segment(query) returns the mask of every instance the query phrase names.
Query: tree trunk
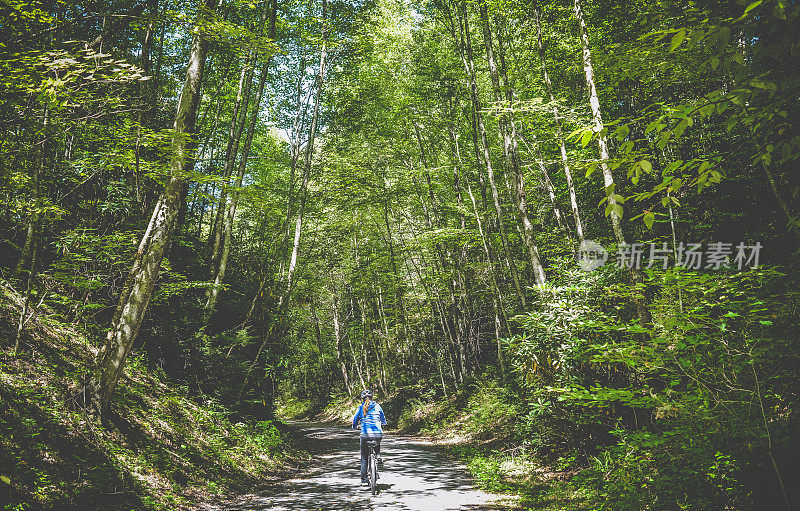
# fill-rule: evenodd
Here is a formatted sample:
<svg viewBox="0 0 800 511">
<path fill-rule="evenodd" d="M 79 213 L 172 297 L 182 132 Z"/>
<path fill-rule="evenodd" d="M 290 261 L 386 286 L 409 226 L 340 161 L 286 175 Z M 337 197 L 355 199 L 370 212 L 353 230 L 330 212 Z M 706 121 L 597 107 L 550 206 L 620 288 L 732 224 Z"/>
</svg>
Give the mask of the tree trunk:
<svg viewBox="0 0 800 511">
<path fill-rule="evenodd" d="M 322 44 L 320 52 L 319 70 L 317 76 L 317 91 L 309 134 L 305 153 L 303 173 L 300 195 L 300 207 L 296 217 L 292 251 L 287 272 L 285 293 L 280 299 L 279 310 L 283 307 L 285 302 L 289 299 L 294 284 L 293 279 L 297 266 L 303 219 L 307 199 L 309 179 L 313 155 L 314 143 L 318 127 L 319 117 L 324 85 L 324 77 L 327 54 L 327 32 L 326 28 L 327 18 L 327 0 L 322 0 Z"/>
<path fill-rule="evenodd" d="M 188 159 L 192 156 L 187 154 L 188 139 L 194 130 L 208 43 L 198 29 L 192 38 L 190 56 L 184 85 L 178 102 L 173 128 L 176 134 L 171 146 L 173 153 L 170 166 L 170 179 L 156 206 L 147 229 L 142 239 L 112 322 L 107 341 L 98 354 L 96 366 L 91 384 L 92 404 L 97 412 L 102 413 L 108 406 L 124 367 L 125 361 L 136 338 L 149 302 L 162 260 L 173 229 L 179 206 L 180 193 L 184 180 L 184 172 Z M 205 0 L 200 9 L 197 26 L 202 26 L 204 17 L 213 9 L 215 1 Z"/>
<path fill-rule="evenodd" d="M 142 203 L 142 197 L 140 187 L 140 158 L 142 127 L 149 117 L 150 111 L 153 107 L 151 89 L 152 91 L 152 85 L 150 80 L 143 82 L 138 82 L 137 86 L 139 97 L 141 103 L 138 114 L 137 133 L 136 141 L 134 150 L 135 156 L 135 169 L 134 176 L 136 200 L 138 206 L 141 207 Z M 142 43 L 141 54 L 141 66 L 145 76 L 150 76 L 151 70 L 151 61 L 150 56 L 155 22 L 158 12 L 158 0 L 148 0 L 150 15 L 144 39 Z"/>
<path fill-rule="evenodd" d="M 85 45 L 85 49 L 101 48 L 102 53 L 102 43 L 112 35 L 123 29 L 134 19 L 140 16 L 147 6 L 147 2 L 143 2 L 134 7 L 125 15 L 118 16 L 114 22 L 103 28 L 103 31 L 96 37 L 92 41 L 88 41 Z"/>
<path fill-rule="evenodd" d="M 341 344 L 341 336 L 339 315 L 338 298 L 334 289 L 334 285 L 332 283 L 330 286 L 332 301 L 332 311 L 333 317 L 334 335 L 336 346 L 336 351 L 337 359 L 342 375 L 346 391 L 351 396 L 353 395 L 353 391 L 348 372 L 344 359 Z"/>
<path fill-rule="evenodd" d="M 460 286 L 455 277 L 460 274 L 460 267 L 458 261 L 454 262 L 450 250 L 446 248 L 443 251 L 441 243 L 435 242 L 434 246 L 442 270 L 453 275 L 447 282 L 450 293 L 449 299 L 452 304 L 452 318 L 455 344 L 458 346 L 459 352 L 463 353 L 465 340 L 463 334 L 464 329 L 462 323 L 464 319 L 456 289 Z M 414 129 L 420 152 L 420 159 L 424 169 L 428 193 L 427 194 L 432 210 L 432 219 L 429 218 L 428 225 L 431 229 L 444 227 L 447 221 L 442 217 L 440 208 L 432 189 L 432 181 L 430 177 L 429 165 L 418 122 L 414 122 Z M 421 198 L 421 202 L 425 211 L 425 200 Z"/>
<path fill-rule="evenodd" d="M 464 212 L 466 208 L 463 201 L 461 184 L 460 179 L 460 174 L 458 170 L 459 166 L 454 166 L 452 171 L 453 179 L 453 188 L 457 203 L 459 214 L 459 225 L 462 230 L 466 229 L 466 218 Z M 460 161 L 460 152 L 458 146 L 458 138 L 455 134 L 455 126 L 450 122 L 447 129 L 451 136 L 451 150 L 453 155 L 457 156 L 456 160 Z"/>
<path fill-rule="evenodd" d="M 47 130 L 49 123 L 49 110 L 45 109 L 43 116 L 42 131 L 39 141 L 39 149 L 36 160 L 33 181 L 34 194 L 33 207 L 27 224 L 25 244 L 22 255 L 15 269 L 14 276 L 17 277 L 24 269 L 26 261 L 31 260 L 26 276 L 25 293 L 14 344 L 12 356 L 16 356 L 27 318 L 35 278 L 37 251 L 39 242 L 38 238 L 40 222 L 38 220 L 41 204 L 41 191 L 40 186 L 41 174 L 45 164 L 48 137 Z"/>
<path fill-rule="evenodd" d="M 440 209 L 434 193 L 430 176 L 429 166 L 424 146 L 422 140 L 419 123 L 413 122 L 415 134 L 420 150 L 420 159 L 423 166 L 426 182 L 428 195 L 431 205 L 434 224 L 438 227 L 442 227 L 442 219 L 438 209 Z"/>
<path fill-rule="evenodd" d="M 574 0 L 574 12 L 579 25 L 582 50 L 582 57 L 594 127 L 597 134 L 601 166 L 608 203 L 612 206 L 617 205 L 618 201 L 614 197 L 614 177 L 608 164 L 609 154 L 606 136 L 602 133 L 604 128 L 597 90 L 595 83 L 587 30 L 581 7 L 581 0 Z M 639 269 L 631 267 L 628 273 L 634 286 L 633 297 L 641 325 L 644 326 L 650 323 L 652 319 L 644 297 L 640 293 L 645 281 Z M 627 244 L 621 226 L 621 216 L 612 209 L 610 215 L 613 232 L 619 244 Z"/>
<path fill-rule="evenodd" d="M 356 353 L 353 347 L 349 337 L 348 338 L 348 343 L 352 357 L 354 362 L 354 366 L 359 377 L 360 384 L 362 389 L 366 389 L 366 383 L 362 371 L 361 366 L 356 355 Z"/>
<path fill-rule="evenodd" d="M 45 152 L 48 140 L 46 131 L 49 124 L 49 110 L 45 109 L 43 113 L 42 122 L 42 132 L 38 142 L 39 150 L 36 154 L 33 179 L 33 199 L 28 205 L 33 207 L 29 213 L 26 225 L 26 236 L 22 252 L 12 273 L 12 278 L 17 279 L 29 261 L 31 261 L 31 266 L 27 280 L 30 281 L 30 274 L 33 270 L 33 259 L 36 249 L 36 235 L 40 223 L 38 219 L 40 213 L 38 210 L 41 204 L 40 197 L 40 183 L 41 173 L 44 166 Z"/>
<path fill-rule="evenodd" d="M 208 105 L 204 111 L 203 116 L 196 128 L 197 133 L 205 133 L 202 144 L 201 149 L 191 151 L 197 156 L 191 160 L 192 164 L 190 171 L 192 171 L 197 161 L 204 162 L 203 169 L 204 173 L 209 175 L 214 173 L 214 159 L 216 146 L 214 140 L 218 125 L 219 115 L 223 101 L 218 92 L 209 98 Z M 176 232 L 181 233 L 182 231 L 189 232 L 189 227 L 186 223 L 186 217 L 194 218 L 199 204 L 205 209 L 205 196 L 200 200 L 195 199 L 190 207 L 186 199 L 189 189 L 187 185 L 184 189 L 184 196 L 176 223 Z M 216 103 L 210 129 L 206 129 L 206 118 L 215 101 Z M 197 183 L 194 186 L 195 192 L 199 190 L 201 184 Z M 227 81 L 228 68 L 223 77 L 223 81 Z M 203 214 L 197 214 L 201 219 Z M 206 190 L 209 183 L 205 183 Z"/>
<path fill-rule="evenodd" d="M 300 157 L 301 133 L 303 131 L 307 112 L 313 88 L 309 87 L 304 100 L 302 91 L 302 87 L 306 69 L 304 53 L 299 61 L 297 72 L 298 74 L 296 94 L 297 100 L 295 113 L 292 125 L 291 158 L 284 220 L 281 225 L 281 237 L 276 256 L 281 265 L 280 271 L 283 275 L 283 267 L 286 257 L 286 251 L 291 230 L 291 221 L 294 215 L 296 174 L 297 166 Z"/>
<path fill-rule="evenodd" d="M 579 210 L 575 188 L 566 150 L 558 107 L 555 100 L 552 83 L 547 69 L 546 58 L 543 42 L 540 17 L 540 13 L 538 9 L 534 13 L 537 31 L 538 50 L 542 68 L 543 77 L 548 93 L 556 126 L 556 134 L 570 198 L 570 202 L 573 215 L 575 221 L 577 238 L 579 243 L 584 240 L 584 230 Z M 554 196 L 552 189 L 552 183 L 548 187 L 552 201 Z"/>
<path fill-rule="evenodd" d="M 775 178 L 772 173 L 767 164 L 762 164 L 762 167 L 767 178 L 771 189 L 781 210 L 787 218 L 789 229 L 795 236 L 799 243 L 800 241 L 800 231 L 798 218 L 794 216 L 788 207 L 786 202 L 777 185 Z"/>
<path fill-rule="evenodd" d="M 208 241 L 211 248 L 209 275 L 213 278 L 218 270 L 218 264 L 224 229 L 224 216 L 226 209 L 228 189 L 230 182 L 230 177 L 235 166 L 241 137 L 247 122 L 247 106 L 249 102 L 251 86 L 255 67 L 255 63 L 257 55 L 253 54 L 246 64 L 242 67 L 237 94 L 232 114 L 222 173 L 222 178 L 226 185 L 221 188 L 220 195 Z M 240 122 L 238 116 L 242 113 Z M 244 112 L 240 109 L 244 105 Z"/>
<path fill-rule="evenodd" d="M 464 181 L 467 187 L 467 192 L 473 207 L 473 211 L 475 216 L 484 252 L 491 269 L 490 274 L 490 279 L 496 302 L 499 306 L 499 309 L 502 314 L 508 334 L 510 335 L 506 314 L 503 305 L 503 300 L 495 274 L 493 253 L 490 249 L 480 216 L 475 197 L 472 191 L 469 179 L 465 177 Z M 458 147 L 458 140 L 455 135 L 454 130 L 451 130 L 451 134 L 455 151 L 454 155 L 458 164 L 455 169 L 461 168 L 463 165 Z"/>
<path fill-rule="evenodd" d="M 604 126 L 595 83 L 587 30 L 582 11 L 580 0 L 574 0 L 574 12 L 579 25 L 583 64 L 593 122 L 595 131 L 598 135 L 597 139 L 603 177 L 609 204 L 618 205 L 617 201 L 610 192 L 615 186 L 613 175 L 608 165 L 609 155 L 606 136 L 602 134 Z M 618 243 L 626 243 L 621 226 L 621 217 L 617 212 L 612 210 L 610 215 L 613 231 Z"/>
<path fill-rule="evenodd" d="M 469 80 L 470 97 L 472 103 L 482 151 L 481 155 L 485 166 L 494 205 L 498 220 L 498 225 L 506 259 L 506 263 L 512 276 L 516 293 L 523 306 L 527 308 L 525 296 L 522 290 L 515 262 L 512 256 L 503 218 L 500 196 L 496 185 L 487 136 L 481 113 L 481 104 L 478 96 L 476 76 L 473 55 L 471 38 L 468 20 L 468 15 L 465 2 L 462 0 L 459 4 L 459 25 L 464 51 L 460 51 L 462 64 Z"/>
<path fill-rule="evenodd" d="M 224 239 L 222 249 L 219 256 L 219 265 L 208 293 L 203 315 L 203 325 L 207 324 L 213 313 L 222 283 L 226 272 L 227 262 L 232 242 L 232 229 L 241 186 L 246 169 L 249 155 L 260 112 L 260 106 L 271 61 L 271 54 L 263 64 L 259 80 L 258 90 L 256 94 L 250 123 L 241 154 L 238 169 L 233 188 L 228 197 L 226 214 L 224 221 Z M 269 38 L 274 40 L 277 11 L 277 0 L 272 0 L 272 6 L 270 12 Z"/>
<path fill-rule="evenodd" d="M 388 192 L 384 181 L 383 187 L 387 195 L 384 201 L 384 220 L 387 231 L 387 242 L 390 252 L 393 274 L 395 280 L 400 278 L 396 262 L 392 230 L 390 226 L 389 217 Z M 409 338 L 408 330 L 407 313 L 405 307 L 402 290 L 401 286 L 396 286 L 395 298 L 400 309 L 401 319 L 403 327 L 403 343 Z"/>
<path fill-rule="evenodd" d="M 444 356 L 442 350 L 437 350 L 436 358 L 438 370 L 443 391 L 444 397 L 447 400 L 448 395 L 442 368 L 442 360 Z"/>
<path fill-rule="evenodd" d="M 26 236 L 22 251 L 12 274 L 12 279 L 18 279 L 26 264 L 31 258 L 37 221 L 35 219 L 35 213 L 31 213 L 26 224 Z"/>
<path fill-rule="evenodd" d="M 550 178 L 543 161 L 539 157 L 537 161 L 542 171 L 543 183 L 548 193 L 554 213 L 558 227 L 564 232 L 568 232 L 565 219 L 558 204 L 558 200 L 553 183 Z"/>
<path fill-rule="evenodd" d="M 377 377 L 379 386 L 384 395 L 387 395 L 386 376 L 384 358 L 384 354 L 381 348 L 380 343 L 376 340 L 375 331 L 373 327 L 373 317 L 367 318 L 367 305 L 366 292 L 365 296 L 362 300 L 362 321 L 365 329 L 368 329 L 370 334 L 370 339 L 376 356 L 377 368 Z"/>
<path fill-rule="evenodd" d="M 528 216 L 524 177 L 520 169 L 518 149 L 516 137 L 516 126 L 514 120 L 505 113 L 501 113 L 498 124 L 507 170 L 511 172 L 513 177 L 513 190 L 516 201 L 516 210 L 519 222 L 523 230 L 523 239 L 530 256 L 531 266 L 536 284 L 541 285 L 547 280 L 537 247 L 533 238 L 533 225 Z M 504 95 L 500 85 L 500 74 L 495 58 L 490 22 L 485 1 L 481 0 L 479 4 L 479 10 L 483 31 L 484 43 L 495 102 L 499 103 L 503 102 Z M 508 82 L 505 60 L 503 55 L 502 40 L 498 39 L 499 43 L 498 48 L 502 66 L 506 102 L 510 105 L 513 99 L 513 95 Z"/>
<path fill-rule="evenodd" d="M 27 271 L 25 293 L 23 301 L 23 305 L 21 310 L 15 337 L 14 347 L 12 353 L 12 357 L 16 357 L 24 329 L 27 319 L 34 282 L 34 275 L 36 263 L 36 247 L 37 243 L 34 243 L 34 247 L 31 256 L 31 265 L 28 272 Z"/>
</svg>

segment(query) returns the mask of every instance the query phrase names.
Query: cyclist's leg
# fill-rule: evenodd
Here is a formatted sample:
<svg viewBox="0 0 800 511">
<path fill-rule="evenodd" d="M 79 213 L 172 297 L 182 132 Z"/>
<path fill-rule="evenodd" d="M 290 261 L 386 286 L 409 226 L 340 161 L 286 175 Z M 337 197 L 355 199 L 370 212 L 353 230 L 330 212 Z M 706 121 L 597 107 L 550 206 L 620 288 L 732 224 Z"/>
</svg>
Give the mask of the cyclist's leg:
<svg viewBox="0 0 800 511">
<path fill-rule="evenodd" d="M 367 468 L 369 453 L 366 438 L 360 437 L 361 466 L 360 469 L 361 481 L 363 482 L 367 481 Z"/>
<path fill-rule="evenodd" d="M 380 454 L 381 450 L 381 442 L 382 438 L 380 437 L 376 439 L 376 444 L 374 450 L 374 451 L 376 455 L 376 461 L 378 462 L 379 466 L 382 466 L 383 462 L 382 458 Z"/>
</svg>

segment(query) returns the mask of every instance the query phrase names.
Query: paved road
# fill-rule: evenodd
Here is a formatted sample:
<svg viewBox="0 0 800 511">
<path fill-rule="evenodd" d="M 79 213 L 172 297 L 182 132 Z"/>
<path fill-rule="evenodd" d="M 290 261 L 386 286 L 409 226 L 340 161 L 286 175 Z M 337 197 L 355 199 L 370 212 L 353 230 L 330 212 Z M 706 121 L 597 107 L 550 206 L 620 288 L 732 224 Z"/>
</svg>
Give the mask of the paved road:
<svg viewBox="0 0 800 511">
<path fill-rule="evenodd" d="M 300 477 L 279 483 L 267 493 L 260 495 L 248 495 L 227 503 L 223 509 L 227 511 L 259 511 L 263 510 L 286 511 L 364 511 L 368 510 L 395 511 L 499 511 L 509 509 L 493 502 L 497 496 L 476 489 L 467 471 L 462 465 L 421 441 L 406 437 L 386 436 L 382 443 L 382 457 L 384 461 L 379 480 L 379 495 L 371 496 L 367 486 L 360 486 L 357 431 L 327 425 L 296 425 L 308 439 L 310 449 L 318 455 L 315 468 Z"/>
</svg>

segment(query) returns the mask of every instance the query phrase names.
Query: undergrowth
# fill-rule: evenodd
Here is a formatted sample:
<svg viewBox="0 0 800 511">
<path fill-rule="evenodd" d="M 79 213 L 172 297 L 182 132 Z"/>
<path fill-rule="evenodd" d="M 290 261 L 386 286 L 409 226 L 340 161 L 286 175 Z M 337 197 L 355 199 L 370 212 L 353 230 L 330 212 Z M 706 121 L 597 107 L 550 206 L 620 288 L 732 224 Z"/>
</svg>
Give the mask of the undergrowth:
<svg viewBox="0 0 800 511">
<path fill-rule="evenodd" d="M 289 454 L 286 440 L 271 421 L 231 423 L 228 412 L 212 399 L 191 398 L 187 388 L 171 386 L 163 375 L 145 366 L 140 359 L 131 359 L 105 425 L 93 419 L 79 403 L 94 349 L 84 336 L 45 311 L 29 323 L 20 351 L 15 357 L 10 347 L 19 298 L 6 288 L 0 296 L 0 334 L 4 340 L 0 354 L 0 508 L 11 510 L 64 509 L 179 509 L 243 488 L 251 488 L 282 469 Z"/>
<path fill-rule="evenodd" d="M 489 443 L 499 440 L 512 442 L 517 436 L 515 425 L 516 418 L 520 411 L 520 406 L 509 391 L 492 380 L 467 384 L 461 391 L 446 398 L 422 395 L 410 399 L 397 420 L 398 429 L 405 433 L 418 433 L 452 442 Z"/>
<path fill-rule="evenodd" d="M 520 401 L 514 392 L 489 375 L 465 386 L 458 392 L 447 397 L 419 395 L 408 399 L 398 419 L 398 431 L 407 434 L 418 434 L 431 437 L 438 443 L 446 445 L 449 453 L 465 461 L 478 486 L 487 491 L 517 496 L 516 504 L 522 508 L 547 511 L 566 510 L 592 510 L 598 507 L 597 493 L 587 479 L 583 470 L 572 467 L 573 460 L 557 460 L 551 464 L 544 464 L 528 446 L 524 419 L 528 406 Z"/>
</svg>

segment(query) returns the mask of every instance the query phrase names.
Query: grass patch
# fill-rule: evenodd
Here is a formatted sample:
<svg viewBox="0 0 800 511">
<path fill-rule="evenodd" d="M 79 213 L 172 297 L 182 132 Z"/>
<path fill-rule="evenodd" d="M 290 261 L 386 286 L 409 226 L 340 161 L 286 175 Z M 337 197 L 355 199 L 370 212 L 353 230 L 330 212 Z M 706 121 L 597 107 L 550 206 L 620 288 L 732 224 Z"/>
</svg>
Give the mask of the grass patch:
<svg viewBox="0 0 800 511">
<path fill-rule="evenodd" d="M 523 508 L 547 511 L 592 510 L 599 508 L 599 501 L 591 475 L 572 468 L 574 464 L 563 462 L 564 467 L 544 467 L 526 446 L 524 435 L 521 431 L 521 407 L 510 391 L 491 379 L 469 384 L 456 393 L 444 399 L 423 396 L 406 388 L 389 402 L 401 402 L 403 406 L 398 407 L 398 430 L 405 434 L 419 434 L 432 437 L 439 443 L 447 445 L 449 453 L 464 460 L 480 488 L 490 492 L 517 496 L 515 504 Z"/>
<path fill-rule="evenodd" d="M 471 448 L 453 447 L 451 452 L 467 461 L 468 468 L 478 484 L 485 491 L 518 496 L 517 505 L 525 509 L 548 511 L 593 511 L 600 508 L 595 490 L 578 472 L 558 472 L 542 467 L 534 458 L 523 452 L 511 452 L 501 453 Z"/>
<path fill-rule="evenodd" d="M 358 402 L 350 397 L 342 395 L 326 396 L 325 399 L 313 400 L 302 399 L 295 397 L 282 397 L 276 403 L 276 415 L 282 419 L 293 420 L 306 420 L 324 422 L 346 423 L 351 420 Z"/>
<path fill-rule="evenodd" d="M 402 409 L 397 422 L 398 430 L 407 434 L 421 434 L 457 443 L 474 443 L 478 444 L 516 441 L 518 435 L 515 429 L 515 423 L 519 408 L 507 390 L 493 381 L 470 384 L 457 393 L 445 399 L 432 399 L 419 396 L 410 398 L 407 405 Z"/>
</svg>

